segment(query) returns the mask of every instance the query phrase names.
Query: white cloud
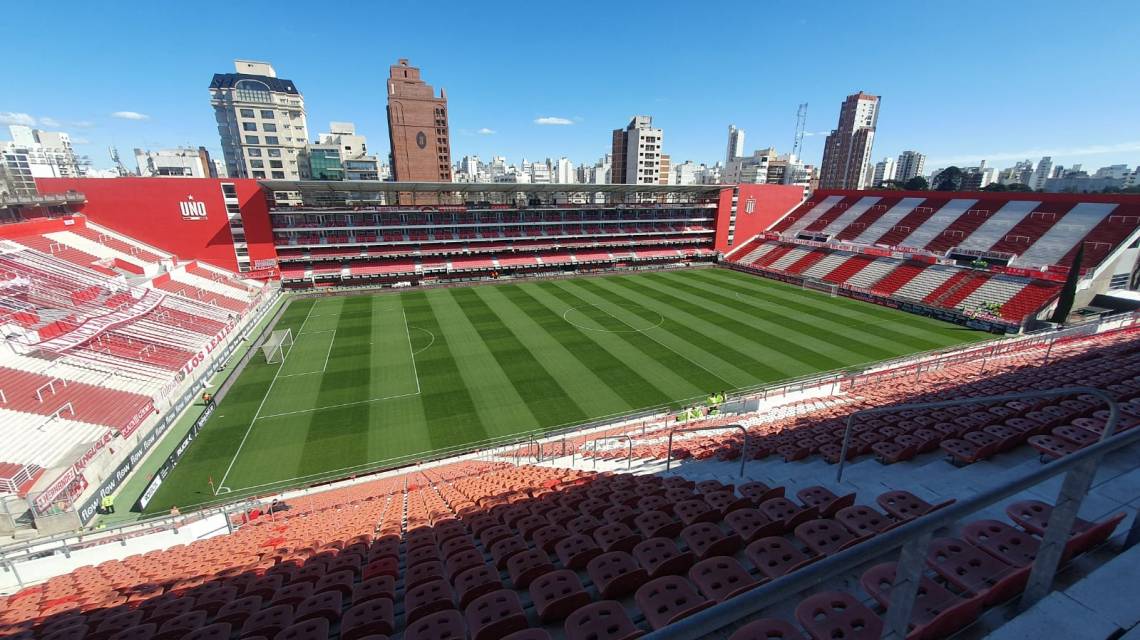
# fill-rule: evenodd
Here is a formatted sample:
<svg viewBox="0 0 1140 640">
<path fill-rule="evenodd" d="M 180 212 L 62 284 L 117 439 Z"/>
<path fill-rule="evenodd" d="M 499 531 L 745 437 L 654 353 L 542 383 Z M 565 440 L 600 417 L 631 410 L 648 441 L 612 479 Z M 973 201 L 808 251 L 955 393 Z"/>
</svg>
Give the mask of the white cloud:
<svg viewBox="0 0 1140 640">
<path fill-rule="evenodd" d="M 535 118 L 534 123 L 540 125 L 571 125 L 575 122 L 568 118 L 548 116 L 546 117 Z"/>
<path fill-rule="evenodd" d="M 36 122 L 35 118 L 26 113 L 8 112 L 0 112 L 0 124 L 11 125 L 19 125 L 34 126 Z"/>
<path fill-rule="evenodd" d="M 122 119 L 139 121 L 149 119 L 149 116 L 145 114 L 133 111 L 118 111 L 111 114 L 112 117 Z"/>
<path fill-rule="evenodd" d="M 1030 159 L 1046 156 L 1058 158 L 1140 152 L 1140 140 L 1113 144 L 1103 144 L 1064 148 L 1038 148 L 1013 151 L 1002 151 L 987 153 L 979 153 L 927 158 L 927 163 L 931 165 L 947 165 L 972 162 L 976 163 L 980 159 L 984 159 L 988 162 Z"/>
<path fill-rule="evenodd" d="M 485 127 L 478 130 L 477 133 L 481 135 L 492 135 L 496 133 L 496 131 L 489 128 Z"/>
<path fill-rule="evenodd" d="M 59 121 L 53 118 L 44 116 L 46 117 L 40 117 L 39 122 L 40 124 L 47 127 L 60 127 L 61 125 Z"/>
</svg>

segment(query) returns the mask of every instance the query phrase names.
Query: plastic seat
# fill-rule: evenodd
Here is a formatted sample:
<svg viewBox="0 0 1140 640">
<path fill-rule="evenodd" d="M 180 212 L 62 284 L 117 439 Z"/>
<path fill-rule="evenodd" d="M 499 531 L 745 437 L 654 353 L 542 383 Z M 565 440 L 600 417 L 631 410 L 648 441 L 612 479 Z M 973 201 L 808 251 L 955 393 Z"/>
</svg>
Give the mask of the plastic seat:
<svg viewBox="0 0 1140 640">
<path fill-rule="evenodd" d="M 448 558 L 446 562 L 445 569 L 446 574 L 452 578 L 466 570 L 475 567 L 485 564 L 484 555 L 474 548 L 469 548 L 457 552 Z"/>
<path fill-rule="evenodd" d="M 507 563 L 507 568 L 511 581 L 517 589 L 525 589 L 536 578 L 546 573 L 554 571 L 554 566 L 551 562 L 547 553 L 533 549 L 529 549 L 511 557 Z"/>
<path fill-rule="evenodd" d="M 732 555 L 741 547 L 741 539 L 736 533 L 725 533 L 718 525 L 706 522 L 700 522 L 687 526 L 681 533 L 681 537 L 685 542 L 691 552 L 700 560 L 715 556 Z"/>
<path fill-rule="evenodd" d="M 488 565 L 481 565 L 467 570 L 454 577 L 454 585 L 460 608 L 465 608 L 474 599 L 492 591 L 502 588 L 499 573 Z"/>
<path fill-rule="evenodd" d="M 650 510 L 642 513 L 635 518 L 635 525 L 645 538 L 659 537 L 672 538 L 678 536 L 683 525 L 667 513 L 659 510 Z"/>
<path fill-rule="evenodd" d="M 208 613 L 203 610 L 195 610 L 168 619 L 158 627 L 154 640 L 179 640 L 188 633 L 206 625 L 208 618 Z"/>
<path fill-rule="evenodd" d="M 262 598 L 258 596 L 246 596 L 226 603 L 220 607 L 214 617 L 213 622 L 218 623 L 222 622 L 231 624 L 234 628 L 240 628 L 248 618 L 262 608 Z M 110 618 L 108 623 L 116 618 Z"/>
<path fill-rule="evenodd" d="M 540 628 L 529 628 L 517 631 L 503 637 L 502 640 L 552 640 L 552 638 L 547 630 Z"/>
<path fill-rule="evenodd" d="M 784 486 L 772 488 L 761 482 L 756 481 L 744 484 L 737 488 L 737 490 L 741 496 L 749 500 L 754 506 L 758 506 L 767 500 L 784 496 Z"/>
<path fill-rule="evenodd" d="M 648 574 L 629 553 L 617 551 L 602 554 L 592 559 L 587 565 L 587 572 L 595 587 L 603 598 L 619 598 L 635 591 L 637 587 L 644 583 L 648 580 Z"/>
<path fill-rule="evenodd" d="M 511 528 L 504 525 L 495 525 L 482 530 L 478 536 L 484 548 L 489 548 L 498 541 L 510 537 L 515 533 Z"/>
<path fill-rule="evenodd" d="M 684 525 L 690 525 L 697 522 L 715 522 L 719 521 L 721 516 L 718 510 L 710 505 L 703 499 L 692 499 L 679 502 L 674 507 L 674 511 Z"/>
<path fill-rule="evenodd" d="M 802 507 L 784 497 L 768 499 L 757 507 L 759 511 L 772 521 L 782 522 L 786 530 L 792 530 L 801 523 L 818 518 L 818 510 L 812 507 Z"/>
<path fill-rule="evenodd" d="M 585 567 L 589 560 L 601 554 L 602 550 L 597 545 L 592 538 L 582 534 L 573 534 L 557 542 L 555 546 L 555 553 L 564 567 L 577 570 Z"/>
<path fill-rule="evenodd" d="M 514 591 L 502 589 L 478 597 L 466 608 L 464 616 L 472 640 L 494 640 L 514 632 L 527 628 L 527 620 L 518 597 Z"/>
<path fill-rule="evenodd" d="M 448 610 L 426 616 L 414 622 L 407 625 L 403 636 L 405 640 L 466 640 L 467 636 L 466 627 L 463 614 L 456 610 Z"/>
<path fill-rule="evenodd" d="M 294 623 L 314 618 L 324 618 L 331 624 L 339 620 L 343 606 L 343 597 L 340 591 L 334 590 L 329 590 L 314 595 L 297 605 L 294 612 Z"/>
<path fill-rule="evenodd" d="M 383 597 L 393 601 L 395 597 L 395 579 L 391 576 L 384 575 L 359 583 L 353 585 L 351 596 L 351 604 L 355 606 L 372 599 Z"/>
<path fill-rule="evenodd" d="M 423 583 L 444 578 L 445 574 L 443 563 L 437 560 L 429 560 L 407 567 L 404 573 L 405 584 L 405 588 L 410 588 Z"/>
<path fill-rule="evenodd" d="M 1065 557 L 1069 558 L 1084 552 L 1108 539 L 1119 524 L 1127 515 L 1122 512 L 1098 522 L 1090 522 L 1079 518 L 1075 519 L 1070 538 L 1066 544 Z M 1041 501 L 1030 500 L 1017 502 L 1007 506 L 1006 513 L 1013 521 L 1027 531 L 1043 537 L 1054 507 Z"/>
<path fill-rule="evenodd" d="M 984 604 L 990 605 L 1005 601 L 1022 590 L 1028 577 L 1029 568 L 1016 568 L 1001 561 L 960 539 L 944 537 L 932 540 L 927 556 L 927 564 L 948 582 L 957 588 L 981 597 Z"/>
<path fill-rule="evenodd" d="M 564 625 L 566 640 L 633 640 L 643 634 L 642 630 L 635 626 L 620 603 L 610 600 L 585 605 L 568 615 Z"/>
<path fill-rule="evenodd" d="M 775 579 L 808 564 L 814 561 L 782 537 L 774 536 L 757 540 L 746 547 L 745 554 L 757 569 L 769 579 Z"/>
<path fill-rule="evenodd" d="M 546 623 L 562 619 L 578 608 L 589 604 L 590 598 L 574 571 L 564 569 L 544 574 L 535 579 L 530 585 L 529 594 L 541 622 Z"/>
<path fill-rule="evenodd" d="M 117 632 L 109 637 L 108 640 L 151 640 L 157 631 L 157 626 L 154 622 L 138 625 Z"/>
<path fill-rule="evenodd" d="M 930 640 L 947 637 L 976 620 L 983 610 L 981 600 L 961 598 L 927 576 L 922 574 L 909 624 L 908 640 Z M 892 561 L 874 566 L 863 573 L 860 580 L 864 590 L 883 607 L 890 610 L 890 594 L 894 587 L 897 564 Z"/>
<path fill-rule="evenodd" d="M 634 526 L 635 520 L 639 513 L 635 508 L 625 504 L 616 504 L 606 509 L 602 515 L 602 520 L 608 523 L 620 523 L 630 527 Z"/>
<path fill-rule="evenodd" d="M 805 636 L 795 627 L 784 620 L 772 618 L 764 618 L 744 625 L 730 636 L 729 640 L 805 640 Z"/>
<path fill-rule="evenodd" d="M 643 539 L 637 535 L 627 526 L 620 522 L 611 522 L 600 527 L 594 531 L 593 538 L 604 552 L 615 551 L 629 551 Z"/>
<path fill-rule="evenodd" d="M 228 623 L 215 623 L 205 626 L 200 626 L 192 631 L 180 636 L 180 640 L 227 640 L 230 638 L 232 626 Z"/>
<path fill-rule="evenodd" d="M 516 535 L 511 536 L 500 540 L 491 545 L 490 550 L 495 566 L 501 570 L 506 568 L 506 564 L 510 557 L 529 548 L 525 541 L 520 537 Z"/>
<path fill-rule="evenodd" d="M 701 597 L 687 581 L 677 576 L 670 575 L 651 580 L 636 591 L 634 600 L 654 630 L 660 629 L 687 616 L 712 606 L 714 603 Z"/>
<path fill-rule="evenodd" d="M 449 584 L 444 579 L 437 579 L 417 585 L 407 590 L 404 597 L 405 615 L 409 622 L 429 614 L 455 607 L 454 595 Z"/>
<path fill-rule="evenodd" d="M 1027 441 L 1030 446 L 1039 453 L 1042 459 L 1057 459 L 1078 451 L 1081 447 L 1076 445 L 1068 440 L 1050 435 L 1034 435 L 1029 437 Z"/>
<path fill-rule="evenodd" d="M 555 545 L 561 540 L 571 535 L 570 532 L 561 525 L 551 524 L 534 531 L 532 539 L 536 547 L 549 553 L 554 551 Z"/>
<path fill-rule="evenodd" d="M 267 637 L 271 637 L 293 623 L 293 607 L 286 604 L 281 604 L 262 609 L 249 616 L 241 628 L 240 635 L 245 636 L 254 636 L 259 635 Z"/>
<path fill-rule="evenodd" d="M 281 588 L 270 598 L 269 602 L 270 606 L 284 604 L 294 606 L 314 594 L 314 584 L 309 582 L 298 582 Z"/>
<path fill-rule="evenodd" d="M 604 524 L 603 522 L 593 515 L 582 514 L 566 523 L 566 527 L 570 532 L 585 535 L 592 535 L 595 530 Z"/>
<path fill-rule="evenodd" d="M 771 520 L 757 509 L 753 508 L 737 509 L 725 516 L 725 522 L 732 528 L 745 544 L 764 537 L 779 535 L 784 531 L 784 523 Z"/>
<path fill-rule="evenodd" d="M 800 525 L 795 529 L 795 537 L 816 554 L 823 556 L 830 555 L 854 545 L 863 540 L 853 534 L 842 524 L 835 520 L 823 519 L 815 519 Z"/>
<path fill-rule="evenodd" d="M 340 624 L 340 639 L 345 640 L 359 640 L 365 636 L 375 633 L 386 635 L 391 635 L 395 628 L 395 619 L 393 601 L 386 598 L 375 598 L 353 606 L 343 613 Z"/>
<path fill-rule="evenodd" d="M 825 487 L 817 485 L 800 490 L 796 494 L 797 498 L 807 507 L 815 507 L 823 518 L 830 518 L 840 509 L 853 505 L 855 498 L 855 493 L 838 496 Z"/>
<path fill-rule="evenodd" d="M 317 617 L 294 623 L 280 631 L 274 636 L 273 640 L 326 640 L 329 636 L 329 621 L 322 617 Z"/>
<path fill-rule="evenodd" d="M 364 580 L 383 575 L 389 575 L 395 579 L 399 576 L 399 565 L 398 558 L 389 556 L 384 556 L 368 563 L 363 569 L 362 576 Z"/>
<path fill-rule="evenodd" d="M 718 511 L 724 516 L 738 509 L 747 508 L 752 506 L 752 502 L 747 498 L 739 497 L 733 492 L 729 490 L 723 490 L 704 494 L 704 499 L 710 506 Z"/>
<path fill-rule="evenodd" d="M 1012 566 L 1023 567 L 1033 563 L 1041 543 L 1028 534 L 1000 521 L 992 520 L 981 520 L 969 523 L 963 527 L 962 534 L 963 539 L 1003 562 Z"/>
<path fill-rule="evenodd" d="M 882 634 L 883 622 L 876 614 L 849 594 L 842 592 L 821 592 L 805 598 L 795 609 L 795 617 L 813 639 L 820 640 L 829 640 L 840 638 L 847 640 L 878 640 Z"/>
<path fill-rule="evenodd" d="M 646 571 L 651 579 L 657 578 L 668 575 L 684 575 L 695 561 L 694 554 L 688 551 L 681 552 L 672 540 L 664 538 L 651 538 L 640 543 L 633 548 L 632 555 Z"/>
<path fill-rule="evenodd" d="M 82 640 L 86 637 L 89 630 L 89 626 L 80 622 L 62 626 L 56 626 L 51 629 L 44 628 L 40 636 L 42 640 Z M 6 631 L 5 636 L 9 635 Z"/>
<path fill-rule="evenodd" d="M 735 559 L 725 556 L 716 556 L 699 562 L 691 567 L 688 573 L 689 578 L 704 596 L 717 602 L 721 602 L 760 585 Z"/>
<path fill-rule="evenodd" d="M 146 620 L 160 626 L 167 620 L 188 613 L 194 609 L 194 599 L 185 597 L 174 597 L 173 599 L 163 602 L 152 607 L 143 607 L 150 610 Z"/>
<path fill-rule="evenodd" d="M 899 490 L 887 492 L 878 496 L 875 501 L 888 513 L 897 519 L 903 521 L 924 515 L 939 508 L 952 504 L 955 500 L 950 500 L 937 504 L 931 504 L 906 491 Z"/>
</svg>

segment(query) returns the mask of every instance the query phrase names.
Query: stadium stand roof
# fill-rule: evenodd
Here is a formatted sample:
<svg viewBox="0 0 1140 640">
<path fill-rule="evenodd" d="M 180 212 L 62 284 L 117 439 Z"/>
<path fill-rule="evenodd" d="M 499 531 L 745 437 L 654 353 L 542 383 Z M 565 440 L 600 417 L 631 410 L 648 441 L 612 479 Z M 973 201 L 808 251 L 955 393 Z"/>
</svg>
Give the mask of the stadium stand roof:
<svg viewBox="0 0 1140 640">
<path fill-rule="evenodd" d="M 546 194 L 587 192 L 592 193 L 645 193 L 668 194 L 716 194 L 730 185 L 645 185 L 623 184 L 550 184 L 518 183 L 445 183 L 423 182 L 357 181 L 308 181 L 266 180 L 259 182 L 269 191 L 298 191 L 302 193 L 392 193 L 542 193 Z"/>
</svg>

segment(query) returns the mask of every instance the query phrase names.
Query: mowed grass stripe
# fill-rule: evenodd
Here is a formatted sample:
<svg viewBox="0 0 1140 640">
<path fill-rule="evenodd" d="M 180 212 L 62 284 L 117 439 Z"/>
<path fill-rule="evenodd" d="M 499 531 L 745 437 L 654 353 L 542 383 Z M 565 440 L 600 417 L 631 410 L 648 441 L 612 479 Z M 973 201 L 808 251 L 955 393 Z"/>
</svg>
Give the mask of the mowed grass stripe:
<svg viewBox="0 0 1140 640">
<path fill-rule="evenodd" d="M 553 339 L 561 343 L 569 353 L 626 402 L 629 409 L 663 405 L 674 399 L 594 340 L 587 332 L 565 321 L 560 314 L 544 304 L 527 285 L 504 287 L 501 291 L 504 297 L 520 311 L 532 319 Z"/>
<path fill-rule="evenodd" d="M 450 294 L 459 305 L 498 364 L 538 422 L 538 426 L 544 427 L 583 420 L 589 416 L 578 405 L 515 334 L 472 288 L 448 289 Z"/>
<path fill-rule="evenodd" d="M 703 283 L 708 288 L 729 290 L 755 299 L 750 302 L 756 307 L 764 309 L 782 306 L 808 314 L 822 322 L 830 322 L 846 331 L 854 330 L 851 335 L 865 334 L 882 338 L 890 342 L 900 342 L 916 351 L 923 351 L 960 342 L 985 339 L 986 335 L 966 328 L 868 303 L 841 297 L 830 297 L 821 293 L 800 289 L 788 284 L 725 269 L 718 269 L 703 273 L 677 273 L 677 279 Z"/>
<path fill-rule="evenodd" d="M 455 300 L 450 289 L 438 289 L 428 294 L 428 300 L 443 330 L 448 336 L 449 344 L 465 386 L 471 391 L 474 407 L 489 437 L 535 429 L 538 425 L 537 420 L 506 374 L 496 361 L 489 346 L 482 340 L 465 311 Z"/>
<path fill-rule="evenodd" d="M 711 354 L 723 354 L 723 358 L 755 378 L 748 386 L 757 380 L 777 380 L 795 375 L 799 372 L 816 368 L 766 344 L 766 340 L 759 339 L 754 328 L 745 336 L 726 326 L 704 308 L 691 303 L 679 305 L 671 301 L 663 301 L 653 291 L 637 285 L 636 278 L 618 277 L 595 280 L 599 287 L 612 291 L 620 289 L 627 298 L 661 314 L 670 313 L 670 321 L 661 327 Z M 761 332 L 759 338 L 767 337 Z"/>
<path fill-rule="evenodd" d="M 479 417 L 470 391 L 465 385 L 454 356 L 451 351 L 448 337 L 440 326 L 425 293 L 420 291 L 400 294 L 400 299 L 410 325 L 425 329 L 436 336 L 430 348 L 416 355 L 416 362 L 421 388 L 419 399 L 426 424 L 420 425 L 407 425 L 408 428 L 423 428 L 428 433 L 432 449 L 455 446 L 466 442 L 487 440 L 487 431 Z"/>
<path fill-rule="evenodd" d="M 527 313 L 521 313 L 518 307 L 504 295 L 504 290 L 516 288 L 513 285 L 475 287 L 471 289 L 490 308 L 495 311 L 501 322 L 511 330 L 520 343 L 538 358 L 545 369 L 561 386 L 572 400 L 589 416 L 598 416 L 626 412 L 631 406 L 609 386 L 600 379 L 569 350 L 563 343 L 556 339 Z"/>
<path fill-rule="evenodd" d="M 876 339 L 861 340 L 856 336 L 851 336 L 841 328 L 829 326 L 816 317 L 777 312 L 768 314 L 765 319 L 781 327 L 789 342 L 803 345 L 816 353 L 825 354 L 841 363 L 852 363 L 879 360 L 890 356 L 895 352 Z M 746 326 L 748 322 L 754 321 L 757 317 L 748 304 L 737 298 L 662 276 L 647 278 L 645 285 L 657 288 L 661 295 L 680 300 L 686 299 L 668 292 L 672 290 L 688 294 L 694 299 L 703 299 L 709 308 Z"/>
<path fill-rule="evenodd" d="M 266 364 L 259 350 L 252 358 L 216 409 L 214 415 L 202 430 L 173 471 L 169 474 L 148 506 L 147 513 L 167 512 L 174 505 L 188 506 L 213 499 L 209 483 L 211 477 L 216 485 L 220 482 L 267 391 L 278 369 L 278 365 Z M 307 299 L 292 300 L 273 329 L 290 329 L 297 334 L 314 301 Z"/>
<path fill-rule="evenodd" d="M 667 398 L 672 400 L 697 397 L 709 393 L 708 384 L 717 384 L 709 381 L 707 372 L 699 371 L 704 376 L 697 376 L 690 371 L 696 367 L 655 343 L 654 353 L 647 353 L 644 341 L 631 340 L 631 336 L 640 336 L 637 332 L 611 315 L 562 288 L 545 283 L 522 285 L 533 293 L 544 304 L 565 321 L 567 317 L 575 320 L 571 324 L 581 325 L 590 339 L 611 353 L 663 392 Z"/>
<path fill-rule="evenodd" d="M 350 402 L 355 398 L 372 399 L 371 339 L 376 296 L 345 299 L 340 311 L 335 336 L 329 356 L 329 366 L 319 383 L 318 406 L 328 406 Z M 296 475 L 305 475 L 331 468 L 342 468 L 363 464 L 369 460 L 367 446 L 359 446 L 367 441 L 367 433 L 371 426 L 371 402 L 360 402 L 349 406 L 317 410 L 305 415 L 307 422 L 304 433 L 290 434 L 291 437 L 303 438 L 303 451 Z M 319 306 L 314 313 L 322 311 Z"/>
<path fill-rule="evenodd" d="M 720 326 L 714 326 L 702 318 L 694 317 L 677 319 L 677 308 L 658 305 L 647 306 L 645 298 L 637 297 L 635 292 L 614 290 L 616 280 L 609 278 L 583 279 L 577 284 L 592 296 L 618 306 L 637 316 L 650 326 L 662 319 L 661 325 L 645 331 L 650 337 L 730 382 L 731 387 L 748 387 L 756 382 L 756 373 L 737 365 L 743 363 L 762 369 L 769 369 L 773 375 L 779 376 L 783 374 L 693 328 L 690 323 L 694 320 L 707 329 L 717 330 Z M 635 293 L 633 298 L 628 293 Z"/>
</svg>

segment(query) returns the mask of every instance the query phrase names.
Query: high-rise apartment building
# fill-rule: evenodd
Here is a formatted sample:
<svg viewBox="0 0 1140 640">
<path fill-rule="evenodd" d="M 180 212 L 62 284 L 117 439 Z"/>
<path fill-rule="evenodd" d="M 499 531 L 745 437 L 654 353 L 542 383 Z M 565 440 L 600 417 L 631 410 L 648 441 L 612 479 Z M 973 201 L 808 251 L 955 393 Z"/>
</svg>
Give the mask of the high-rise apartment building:
<svg viewBox="0 0 1140 640">
<path fill-rule="evenodd" d="M 145 177 L 178 177 L 217 178 L 216 170 L 208 152 L 205 147 L 191 148 L 161 149 L 152 151 L 135 148 L 134 152 L 138 175 Z"/>
<path fill-rule="evenodd" d="M 368 154 L 367 141 L 365 136 L 357 134 L 354 123 L 348 122 L 330 122 L 330 131 L 319 134 L 318 143 L 308 146 L 308 158 L 312 179 L 337 180 L 379 180 L 380 166 L 376 156 Z"/>
<path fill-rule="evenodd" d="M 877 123 L 880 97 L 860 92 L 848 96 L 842 105 L 837 128 L 826 138 L 820 177 L 820 189 L 861 189 L 866 187 L 873 143 Z"/>
<path fill-rule="evenodd" d="M 661 184 L 663 131 L 653 127 L 651 116 L 638 115 L 633 117 L 625 129 L 614 129 L 612 139 L 612 155 L 611 184 Z"/>
<path fill-rule="evenodd" d="M 730 123 L 728 131 L 728 140 L 726 153 L 725 166 L 731 166 L 733 160 L 744 156 L 745 131 L 737 128 Z"/>
<path fill-rule="evenodd" d="M 917 176 L 923 175 L 925 159 L 924 154 L 911 150 L 906 150 L 898 155 L 893 179 L 898 182 L 903 183 Z"/>
<path fill-rule="evenodd" d="M 209 87 L 228 177 L 240 178 L 297 180 L 308 178 L 308 164 L 303 157 L 308 137 L 304 98 L 292 81 L 279 78 L 270 63 L 235 59 L 235 73 L 222 73 L 214 75 Z"/>
<path fill-rule="evenodd" d="M 25 125 L 8 125 L 11 141 L 0 141 L 0 151 L 9 157 L 9 163 L 13 166 L 18 165 L 27 172 L 19 171 L 33 178 L 50 177 L 74 178 L 86 176 L 86 167 L 74 151 L 69 135 L 63 132 L 52 132 L 35 129 Z"/>
<path fill-rule="evenodd" d="M 876 188 L 882 187 L 886 181 L 894 181 L 896 172 L 896 158 L 886 157 L 875 165 L 872 180 L 872 186 Z"/>
<path fill-rule="evenodd" d="M 452 182 L 452 177 L 446 91 L 441 88 L 437 98 L 432 87 L 420 78 L 420 69 L 410 66 L 407 59 L 400 59 L 397 64 L 390 66 L 387 112 L 390 136 L 392 173 L 396 181 L 427 182 Z"/>
<path fill-rule="evenodd" d="M 1039 162 L 1033 175 L 1033 181 L 1030 186 L 1036 190 L 1041 190 L 1045 188 L 1046 181 L 1051 177 L 1053 163 L 1050 156 L 1043 156 Z"/>
<path fill-rule="evenodd" d="M 554 182 L 558 183 L 567 184 L 576 182 L 576 174 L 572 162 L 565 157 L 561 157 L 556 163 L 554 169 Z"/>
</svg>

